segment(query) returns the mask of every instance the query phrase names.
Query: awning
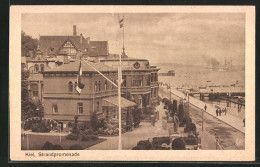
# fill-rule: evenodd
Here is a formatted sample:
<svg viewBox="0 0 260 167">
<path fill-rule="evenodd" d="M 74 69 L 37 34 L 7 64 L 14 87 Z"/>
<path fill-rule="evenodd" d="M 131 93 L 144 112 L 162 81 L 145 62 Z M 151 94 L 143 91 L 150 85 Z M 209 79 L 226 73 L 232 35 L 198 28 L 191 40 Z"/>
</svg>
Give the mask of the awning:
<svg viewBox="0 0 260 167">
<path fill-rule="evenodd" d="M 103 100 L 106 102 L 102 104 L 104 105 L 102 106 L 112 106 L 107 104 L 108 103 L 109 103 L 113 105 L 118 106 L 118 96 L 114 96 L 112 97 L 104 98 Z M 121 98 L 121 108 L 132 107 L 132 106 L 136 106 L 137 104 L 133 102 L 122 97 Z"/>
</svg>

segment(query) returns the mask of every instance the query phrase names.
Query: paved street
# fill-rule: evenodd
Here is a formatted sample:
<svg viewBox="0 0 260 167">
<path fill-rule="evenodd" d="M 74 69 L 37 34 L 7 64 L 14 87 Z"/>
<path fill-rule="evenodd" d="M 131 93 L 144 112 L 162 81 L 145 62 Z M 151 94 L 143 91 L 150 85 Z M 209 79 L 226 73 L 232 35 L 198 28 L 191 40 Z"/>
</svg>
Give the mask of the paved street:
<svg viewBox="0 0 260 167">
<path fill-rule="evenodd" d="M 168 129 L 163 131 L 162 126 L 162 118 L 165 114 L 165 109 L 163 109 L 163 105 L 162 103 L 158 106 L 157 106 L 156 110 L 159 111 L 159 119 L 156 123 L 154 128 L 150 122 L 141 122 L 140 127 L 135 129 L 132 131 L 122 134 L 122 148 L 125 150 L 130 150 L 135 146 L 136 146 L 138 141 L 142 140 L 146 140 L 150 138 L 161 136 L 168 136 Z M 106 137 L 107 140 L 103 142 L 93 146 L 87 149 L 94 150 L 114 150 L 118 149 L 118 136 L 113 136 L 115 137 Z M 202 140 L 202 149 L 211 150 L 217 149 L 216 148 L 216 144 L 215 139 L 213 136 L 206 132 L 200 132 L 199 130 Z M 180 127 L 179 132 L 183 134 L 184 134 L 184 129 Z M 166 125 L 169 127 L 170 125 L 171 124 Z"/>
<path fill-rule="evenodd" d="M 204 132 L 202 133 L 208 133 L 213 138 L 217 137 L 221 146 L 226 150 L 240 150 L 245 148 L 244 144 L 245 142 L 245 134 L 229 125 L 217 118 L 216 118 L 210 114 L 204 112 Z M 202 127 L 201 128 L 202 122 L 202 115 L 201 110 L 194 106 L 195 105 L 190 105 L 190 115 L 192 119 L 196 124 L 199 131 L 201 131 Z M 178 97 L 173 94 L 172 93 L 172 98 L 179 100 L 179 97 Z M 169 99 L 169 93 L 164 93 L 164 97 L 168 97 Z M 220 117 L 225 117 L 225 114 Z M 160 88 L 160 93 L 162 93 L 162 91 Z"/>
</svg>

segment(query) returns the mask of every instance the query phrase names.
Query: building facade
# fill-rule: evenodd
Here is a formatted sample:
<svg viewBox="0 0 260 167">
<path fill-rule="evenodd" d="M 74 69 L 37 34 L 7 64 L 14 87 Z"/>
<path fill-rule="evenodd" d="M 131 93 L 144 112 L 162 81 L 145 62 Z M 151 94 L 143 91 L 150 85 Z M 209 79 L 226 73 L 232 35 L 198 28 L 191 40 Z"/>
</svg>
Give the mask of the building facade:
<svg viewBox="0 0 260 167">
<path fill-rule="evenodd" d="M 91 116 L 94 112 L 98 114 L 99 118 L 104 118 L 108 121 L 118 121 L 118 101 L 117 88 L 94 70 L 91 66 L 84 62 L 84 60 L 91 64 L 95 68 L 116 84 L 117 84 L 118 73 L 117 69 L 119 62 L 118 55 L 110 56 L 107 41 L 90 41 L 90 38 L 85 38 L 81 33 L 78 37 L 76 31 L 76 26 L 73 26 L 73 36 L 40 36 L 39 43 L 36 54 L 32 57 L 28 57 L 22 62 L 24 69 L 30 70 L 29 83 L 30 97 L 37 98 L 42 102 L 44 109 L 44 117 L 56 120 L 66 127 L 71 126 L 75 115 L 78 115 L 78 120 L 82 122 L 91 120 Z M 122 57 L 122 75 L 123 81 L 121 91 L 122 116 L 124 121 L 128 114 L 136 107 L 143 109 L 158 104 L 158 69 L 154 66 L 150 66 L 149 61 L 144 59 L 129 58 L 124 54 Z M 83 71 L 82 81 L 85 86 L 80 94 L 76 91 L 77 83 L 77 76 L 80 62 L 81 62 Z"/>
</svg>

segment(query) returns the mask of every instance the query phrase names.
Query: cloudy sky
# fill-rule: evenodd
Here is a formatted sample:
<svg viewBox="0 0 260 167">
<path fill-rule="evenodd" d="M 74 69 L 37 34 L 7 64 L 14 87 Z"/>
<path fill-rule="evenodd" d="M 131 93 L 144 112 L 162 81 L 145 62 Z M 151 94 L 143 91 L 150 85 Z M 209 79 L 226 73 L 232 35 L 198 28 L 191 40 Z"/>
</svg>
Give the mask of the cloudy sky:
<svg viewBox="0 0 260 167">
<path fill-rule="evenodd" d="M 233 64 L 243 65 L 245 60 L 245 14 L 236 13 L 195 13 L 190 14 L 180 13 L 172 13 L 170 14 L 124 14 L 125 38 L 126 53 L 129 57 L 144 58 L 149 59 L 151 63 L 162 62 L 170 62 L 182 64 L 204 64 L 212 58 L 216 58 L 219 62 L 223 63 L 225 59 L 228 60 L 233 60 Z M 91 40 L 104 40 L 109 41 L 109 47 L 110 53 L 121 53 L 122 45 L 122 29 L 119 28 L 118 18 L 118 14 L 22 14 L 22 30 L 27 34 L 37 39 L 41 35 L 72 35 L 73 25 L 77 25 L 77 34 L 82 33 L 84 37 L 90 37 Z"/>
</svg>

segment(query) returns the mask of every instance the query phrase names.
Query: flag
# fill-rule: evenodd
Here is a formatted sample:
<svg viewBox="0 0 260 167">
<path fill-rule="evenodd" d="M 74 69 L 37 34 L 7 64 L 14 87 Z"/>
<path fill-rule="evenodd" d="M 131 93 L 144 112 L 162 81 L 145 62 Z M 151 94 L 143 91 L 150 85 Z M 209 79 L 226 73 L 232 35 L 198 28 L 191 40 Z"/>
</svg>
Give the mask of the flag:
<svg viewBox="0 0 260 167">
<path fill-rule="evenodd" d="M 76 89 L 79 94 L 80 94 L 82 89 L 83 89 L 85 85 L 82 83 L 81 83 L 82 69 L 81 64 L 81 60 L 80 62 L 79 69 L 77 77 L 77 88 Z"/>
<path fill-rule="evenodd" d="M 120 28 L 122 28 L 123 27 L 124 19 L 125 18 L 123 18 L 119 20 Z"/>
</svg>

